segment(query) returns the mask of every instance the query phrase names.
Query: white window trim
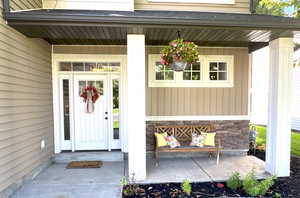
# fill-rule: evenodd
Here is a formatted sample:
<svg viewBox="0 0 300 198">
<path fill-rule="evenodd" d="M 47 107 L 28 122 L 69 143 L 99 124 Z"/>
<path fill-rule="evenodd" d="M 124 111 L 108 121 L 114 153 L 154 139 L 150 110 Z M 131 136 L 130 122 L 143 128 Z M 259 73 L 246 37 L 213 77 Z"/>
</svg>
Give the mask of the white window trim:
<svg viewBox="0 0 300 198">
<path fill-rule="evenodd" d="M 182 72 L 174 72 L 174 80 L 156 80 L 155 77 L 156 73 L 155 72 L 155 62 L 160 61 L 160 55 L 156 54 L 149 54 L 148 59 L 148 86 L 151 87 L 234 87 L 234 55 L 200 55 L 199 60 L 201 64 L 201 80 L 197 81 L 187 80 L 186 81 L 182 80 Z M 209 79 L 209 62 L 227 62 L 227 80 L 221 81 L 214 81 Z"/>
<path fill-rule="evenodd" d="M 148 0 L 148 2 L 160 2 L 177 3 L 197 3 L 214 4 L 235 4 L 235 0 Z"/>
</svg>

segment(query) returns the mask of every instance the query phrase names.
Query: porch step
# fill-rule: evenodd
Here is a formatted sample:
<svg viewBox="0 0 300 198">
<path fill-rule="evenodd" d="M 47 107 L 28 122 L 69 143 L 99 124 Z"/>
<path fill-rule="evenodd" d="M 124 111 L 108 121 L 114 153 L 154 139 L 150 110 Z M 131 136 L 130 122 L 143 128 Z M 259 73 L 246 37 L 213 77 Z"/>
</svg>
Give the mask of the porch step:
<svg viewBox="0 0 300 198">
<path fill-rule="evenodd" d="M 55 154 L 54 158 L 54 162 L 57 163 L 68 163 L 72 161 L 90 161 L 99 160 L 109 162 L 115 162 L 122 161 L 124 160 L 124 156 L 122 152 L 118 151 L 106 152 L 102 151 L 100 152 L 64 152 L 59 154 Z"/>
</svg>

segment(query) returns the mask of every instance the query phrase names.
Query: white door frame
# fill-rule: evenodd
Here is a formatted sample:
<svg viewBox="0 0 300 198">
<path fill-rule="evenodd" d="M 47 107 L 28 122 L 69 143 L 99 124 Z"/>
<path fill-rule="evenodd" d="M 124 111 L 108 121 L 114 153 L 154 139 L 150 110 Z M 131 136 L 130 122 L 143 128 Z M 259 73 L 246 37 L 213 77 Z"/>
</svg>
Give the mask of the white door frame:
<svg viewBox="0 0 300 198">
<path fill-rule="evenodd" d="M 94 75 L 101 74 L 105 74 L 105 72 L 59 72 L 59 62 L 120 62 L 121 71 L 118 73 L 109 72 L 113 75 L 118 74 L 120 77 L 120 133 L 121 149 L 123 152 L 127 152 L 127 137 L 126 130 L 127 132 L 126 117 L 125 117 L 127 110 L 126 104 L 127 96 L 127 55 L 103 55 L 81 54 L 53 54 L 52 59 L 53 93 L 53 101 L 54 123 L 54 131 L 55 153 L 60 153 L 64 149 L 62 143 L 63 137 L 61 133 L 63 127 L 61 107 L 61 99 L 62 97 L 60 91 L 60 81 L 63 79 L 73 79 L 74 74 Z M 72 147 L 71 151 L 75 151 L 74 138 L 74 116 L 71 112 L 73 112 L 73 102 L 70 102 L 70 128 L 71 134 L 70 133 Z M 110 138 L 109 145 L 109 150 L 113 149 L 112 137 Z M 69 85 L 73 87 L 71 84 L 73 80 L 71 80 Z M 70 89 L 72 92 L 74 91 Z"/>
</svg>

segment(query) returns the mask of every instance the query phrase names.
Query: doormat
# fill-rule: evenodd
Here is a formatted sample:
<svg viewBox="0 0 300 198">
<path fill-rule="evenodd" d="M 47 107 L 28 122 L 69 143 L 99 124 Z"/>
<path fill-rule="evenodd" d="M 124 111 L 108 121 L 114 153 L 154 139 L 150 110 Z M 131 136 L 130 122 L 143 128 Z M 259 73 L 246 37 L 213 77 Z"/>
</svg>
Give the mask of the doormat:
<svg viewBox="0 0 300 198">
<path fill-rule="evenodd" d="M 68 169 L 79 169 L 84 168 L 82 169 L 89 168 L 101 168 L 103 164 L 102 161 L 73 161 L 69 163 L 66 167 Z"/>
</svg>

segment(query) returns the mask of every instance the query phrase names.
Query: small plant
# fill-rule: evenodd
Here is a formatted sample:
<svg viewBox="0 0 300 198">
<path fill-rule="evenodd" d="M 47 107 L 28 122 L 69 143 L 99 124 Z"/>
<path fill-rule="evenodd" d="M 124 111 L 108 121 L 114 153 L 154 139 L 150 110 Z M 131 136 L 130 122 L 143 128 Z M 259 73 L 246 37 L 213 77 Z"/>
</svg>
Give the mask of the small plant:
<svg viewBox="0 0 300 198">
<path fill-rule="evenodd" d="M 123 187 L 123 194 L 126 196 L 131 196 L 135 195 L 139 190 L 140 192 L 139 186 L 136 184 L 135 179 L 135 175 L 134 172 L 129 180 L 127 180 L 124 176 L 120 181 L 120 183 Z"/>
<path fill-rule="evenodd" d="M 246 193 L 252 196 L 265 195 L 269 189 L 273 186 L 276 179 L 276 177 L 275 176 L 269 177 L 262 181 L 258 181 L 256 177 L 255 178 L 255 173 L 253 169 L 251 172 L 247 174 L 243 182 L 243 188 Z"/>
<path fill-rule="evenodd" d="M 189 181 L 190 180 L 185 179 L 182 184 L 181 186 L 183 193 L 184 191 L 187 195 L 191 195 L 192 189 L 192 187 Z"/>
<path fill-rule="evenodd" d="M 237 190 L 238 188 L 242 187 L 243 183 L 241 179 L 240 174 L 238 172 L 234 172 L 230 177 L 227 182 L 228 183 L 226 183 L 229 188 L 233 190 Z"/>
<path fill-rule="evenodd" d="M 281 194 L 276 192 L 274 195 L 274 198 L 281 198 Z"/>
</svg>

